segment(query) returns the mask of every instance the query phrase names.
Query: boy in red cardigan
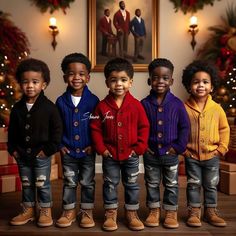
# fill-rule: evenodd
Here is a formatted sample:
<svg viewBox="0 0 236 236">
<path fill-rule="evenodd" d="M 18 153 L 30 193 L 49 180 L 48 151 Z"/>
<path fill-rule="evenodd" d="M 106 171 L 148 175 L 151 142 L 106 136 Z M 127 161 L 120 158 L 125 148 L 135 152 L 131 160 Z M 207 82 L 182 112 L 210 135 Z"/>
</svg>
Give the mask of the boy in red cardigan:
<svg viewBox="0 0 236 236">
<path fill-rule="evenodd" d="M 128 227 L 132 230 L 141 230 L 145 227 L 138 217 L 137 212 L 139 205 L 139 186 L 137 181 L 139 170 L 139 155 L 143 154 L 147 148 L 147 143 L 149 132 L 149 123 L 144 110 L 140 102 L 133 97 L 129 92 L 131 86 L 133 81 L 133 68 L 130 62 L 121 58 L 116 58 L 109 61 L 104 68 L 104 72 L 106 80 L 106 85 L 109 89 L 109 94 L 98 105 L 91 119 L 92 138 L 97 152 L 103 156 L 103 176 L 104 180 L 103 189 L 103 193 L 105 213 L 105 221 L 102 227 L 107 231 L 112 231 L 118 228 L 116 223 L 118 203 L 117 189 L 120 179 L 121 174 L 125 192 L 125 216 L 128 223 Z"/>
</svg>

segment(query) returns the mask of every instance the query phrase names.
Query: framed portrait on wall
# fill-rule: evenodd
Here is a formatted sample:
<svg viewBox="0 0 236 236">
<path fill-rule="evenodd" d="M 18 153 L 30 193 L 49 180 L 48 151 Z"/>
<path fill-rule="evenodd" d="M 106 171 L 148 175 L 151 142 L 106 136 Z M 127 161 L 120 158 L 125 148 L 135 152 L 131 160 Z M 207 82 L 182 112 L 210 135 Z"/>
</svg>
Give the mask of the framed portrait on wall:
<svg viewBox="0 0 236 236">
<path fill-rule="evenodd" d="M 92 65 L 92 71 L 102 72 L 107 61 L 115 57 L 123 57 L 130 61 L 133 65 L 135 71 L 147 71 L 147 66 L 158 54 L 158 22 L 159 0 L 134 0 L 136 1 L 126 0 L 122 1 L 118 0 L 88 0 L 88 55 Z"/>
</svg>

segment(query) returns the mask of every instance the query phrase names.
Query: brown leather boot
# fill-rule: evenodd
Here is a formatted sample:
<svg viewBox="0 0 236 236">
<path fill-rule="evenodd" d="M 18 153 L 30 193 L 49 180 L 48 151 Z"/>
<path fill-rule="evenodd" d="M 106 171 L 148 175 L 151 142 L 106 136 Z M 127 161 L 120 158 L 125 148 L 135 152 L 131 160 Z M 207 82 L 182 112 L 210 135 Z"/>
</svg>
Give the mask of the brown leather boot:
<svg viewBox="0 0 236 236">
<path fill-rule="evenodd" d="M 202 225 L 201 222 L 201 208 L 191 207 L 189 207 L 188 210 L 188 217 L 187 222 L 186 222 L 188 226 L 195 227 L 200 227 Z"/>
<path fill-rule="evenodd" d="M 40 211 L 39 214 L 39 218 L 37 224 L 38 226 L 43 227 L 51 226 L 53 223 L 51 212 L 51 208 L 42 208 L 38 211 Z"/>
<path fill-rule="evenodd" d="M 118 227 L 116 222 L 117 218 L 117 209 L 107 209 L 105 212 L 105 219 L 104 223 L 102 227 L 102 229 L 108 231 L 112 231 L 117 230 Z"/>
<path fill-rule="evenodd" d="M 76 209 L 71 209 L 69 210 L 64 210 L 60 218 L 57 220 L 56 225 L 59 227 L 66 227 L 71 226 L 72 223 L 76 221 Z"/>
<path fill-rule="evenodd" d="M 165 215 L 164 226 L 164 227 L 172 229 L 178 228 L 179 226 L 177 219 L 177 211 L 170 210 L 166 210 Z"/>
<path fill-rule="evenodd" d="M 94 223 L 92 209 L 81 209 L 81 216 L 80 227 L 86 228 L 90 228 L 95 226 L 95 221 Z"/>
<path fill-rule="evenodd" d="M 218 212 L 216 208 L 205 208 L 204 213 L 204 220 L 214 226 L 223 227 L 225 227 L 227 224 L 224 219 L 220 217 Z"/>
<path fill-rule="evenodd" d="M 128 228 L 135 231 L 142 230 L 144 229 L 144 225 L 143 224 L 139 218 L 137 214 L 137 211 L 135 210 L 125 210 L 125 216 L 128 223 Z"/>
<path fill-rule="evenodd" d="M 15 217 L 11 219 L 10 224 L 16 226 L 23 225 L 30 221 L 36 220 L 35 219 L 35 211 L 34 207 L 26 207 L 23 203 L 22 206 L 23 209 L 21 213 Z"/>
<path fill-rule="evenodd" d="M 148 217 L 146 218 L 145 223 L 144 221 L 145 226 L 154 227 L 159 226 L 160 218 L 160 208 L 150 208 Z"/>
</svg>

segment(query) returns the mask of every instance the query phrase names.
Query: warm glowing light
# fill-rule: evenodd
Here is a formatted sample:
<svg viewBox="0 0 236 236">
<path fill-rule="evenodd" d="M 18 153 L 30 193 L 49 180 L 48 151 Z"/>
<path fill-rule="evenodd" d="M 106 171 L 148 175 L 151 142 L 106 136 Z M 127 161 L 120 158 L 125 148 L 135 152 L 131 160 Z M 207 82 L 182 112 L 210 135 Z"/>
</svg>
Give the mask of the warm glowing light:
<svg viewBox="0 0 236 236">
<path fill-rule="evenodd" d="M 57 27 L 57 21 L 55 17 L 51 17 L 49 20 L 49 25 L 53 27 Z"/>
<path fill-rule="evenodd" d="M 190 23 L 189 21 L 190 27 L 193 26 L 197 26 L 198 22 L 197 23 L 198 20 L 196 16 L 192 16 L 190 19 Z"/>
</svg>

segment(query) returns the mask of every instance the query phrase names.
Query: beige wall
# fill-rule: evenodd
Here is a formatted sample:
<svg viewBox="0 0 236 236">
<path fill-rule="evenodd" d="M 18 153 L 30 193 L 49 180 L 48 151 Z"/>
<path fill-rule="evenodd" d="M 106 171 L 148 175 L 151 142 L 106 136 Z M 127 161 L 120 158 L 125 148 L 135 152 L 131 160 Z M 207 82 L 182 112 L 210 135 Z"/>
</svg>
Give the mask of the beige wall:
<svg viewBox="0 0 236 236">
<path fill-rule="evenodd" d="M 10 13 L 13 21 L 21 30 L 25 32 L 31 44 L 31 56 L 45 61 L 50 66 L 52 81 L 46 91 L 47 96 L 54 101 L 65 89 L 65 85 L 62 78 L 62 73 L 60 69 L 60 63 L 62 59 L 66 54 L 74 52 L 81 52 L 87 55 L 87 0 L 76 0 L 71 4 L 71 8 L 67 10 L 66 16 L 61 11 L 54 14 L 57 19 L 60 32 L 57 38 L 58 44 L 55 52 L 51 46 L 51 36 L 48 31 L 48 20 L 51 14 L 47 13 L 42 14 L 36 7 L 31 5 L 30 1 L 26 0 L 0 0 L 0 10 Z M 174 76 L 175 80 L 172 90 L 180 98 L 185 99 L 187 95 L 181 84 L 181 74 L 184 67 L 193 60 L 199 47 L 204 43 L 209 34 L 208 27 L 218 24 L 221 24 L 220 17 L 225 14 L 225 10 L 228 5 L 235 2 L 235 0 L 227 0 L 215 1 L 214 7 L 207 6 L 196 14 L 198 16 L 200 29 L 196 39 L 198 43 L 194 52 L 192 50 L 190 44 L 190 36 L 187 31 L 188 21 L 190 14 L 185 15 L 181 12 L 174 13 L 173 4 L 168 0 L 160 0 L 158 35 L 159 41 L 158 45 L 159 51 L 159 57 L 165 57 L 171 60 L 175 66 Z M 135 73 L 133 87 L 131 91 L 139 100 L 148 94 L 149 88 L 146 83 L 148 73 Z M 104 84 L 104 78 L 102 73 L 91 73 L 91 80 L 89 85 L 92 91 L 102 99 L 106 94 L 107 90 Z"/>
</svg>

